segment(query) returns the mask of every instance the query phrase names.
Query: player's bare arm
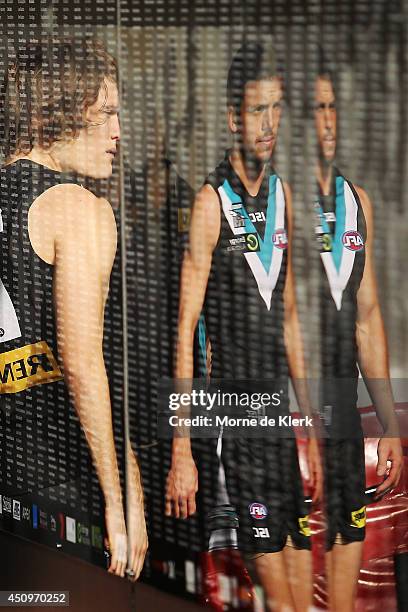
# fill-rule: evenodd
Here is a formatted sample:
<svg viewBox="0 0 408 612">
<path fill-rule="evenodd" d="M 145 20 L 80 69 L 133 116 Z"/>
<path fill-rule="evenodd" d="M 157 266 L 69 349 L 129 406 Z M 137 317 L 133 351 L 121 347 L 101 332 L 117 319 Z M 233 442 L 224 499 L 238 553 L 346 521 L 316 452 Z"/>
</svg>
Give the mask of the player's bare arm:
<svg viewBox="0 0 408 612">
<path fill-rule="evenodd" d="M 357 296 L 358 313 L 357 318 L 357 341 L 359 365 L 380 421 L 384 430 L 383 438 L 379 441 L 377 475 L 385 477 L 387 473 L 387 461 L 391 462 L 391 468 L 386 478 L 377 490 L 377 495 L 396 486 L 400 478 L 402 467 L 402 452 L 389 375 L 389 368 L 388 351 L 385 331 L 379 303 L 373 258 L 373 215 L 371 202 L 366 192 L 357 186 L 356 190 L 360 199 L 366 221 L 367 234 L 366 245 L 366 261 L 362 281 Z"/>
<path fill-rule="evenodd" d="M 128 474 L 127 483 L 127 525 L 128 547 L 128 560 L 127 569 L 128 577 L 133 581 L 137 580 L 142 570 L 148 546 L 148 539 L 144 513 L 144 499 L 140 471 L 138 463 L 129 441 L 128 446 L 127 464 L 126 465 Z"/>
<path fill-rule="evenodd" d="M 106 503 L 106 521 L 112 558 L 110 571 L 123 576 L 127 560 L 127 544 L 120 483 L 113 436 L 110 397 L 102 350 L 104 309 L 116 247 L 117 231 L 111 206 L 106 200 L 100 199 L 78 185 L 59 185 L 47 191 L 34 203 L 30 212 L 29 225 L 30 237 L 38 255 L 55 266 L 54 295 L 59 353 L 61 357 L 65 377 L 76 410 L 90 448 Z M 139 520 L 144 526 L 144 517 L 142 512 Z"/>
<path fill-rule="evenodd" d="M 188 383 L 193 377 L 193 352 L 194 334 L 203 304 L 211 265 L 212 255 L 220 229 L 220 210 L 218 196 L 210 185 L 204 185 L 198 193 L 194 204 L 191 223 L 189 251 L 185 255 L 181 273 L 179 319 L 175 377 Z M 190 439 L 187 432 L 179 436 L 176 431 L 173 441 L 171 470 L 168 475 L 166 490 L 166 514 L 185 518 L 196 511 L 195 494 L 198 488 L 198 479 L 196 467 L 192 456 Z"/>
</svg>

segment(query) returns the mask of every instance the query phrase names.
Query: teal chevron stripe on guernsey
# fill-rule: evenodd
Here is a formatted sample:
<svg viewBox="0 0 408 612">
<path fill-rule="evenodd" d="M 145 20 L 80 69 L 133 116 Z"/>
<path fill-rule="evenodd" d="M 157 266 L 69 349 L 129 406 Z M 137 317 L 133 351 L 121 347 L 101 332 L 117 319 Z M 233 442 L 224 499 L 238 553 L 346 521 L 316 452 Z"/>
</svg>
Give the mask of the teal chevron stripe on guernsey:
<svg viewBox="0 0 408 612">
<path fill-rule="evenodd" d="M 230 200 L 232 204 L 235 204 L 243 202 L 242 201 L 239 195 L 234 192 L 232 188 L 227 179 L 226 178 L 222 186 L 225 191 L 226 194 Z"/>
<path fill-rule="evenodd" d="M 344 248 L 342 238 L 346 230 L 357 231 L 358 227 L 357 219 L 358 211 L 358 204 L 350 187 L 343 177 L 340 176 L 336 178 L 336 225 L 334 238 L 331 252 L 321 252 L 320 254 L 327 276 L 332 296 L 336 306 L 337 310 L 341 310 L 343 293 L 351 276 L 356 255 L 355 252 Z"/>
<path fill-rule="evenodd" d="M 226 179 L 223 185 L 224 190 L 227 196 L 230 200 L 232 204 L 242 203 L 242 208 L 235 211 L 238 213 L 244 218 L 245 222 L 245 231 L 248 233 L 257 233 L 257 232 L 245 209 L 241 199 L 233 190 L 227 179 Z"/>
<path fill-rule="evenodd" d="M 206 334 L 205 319 L 202 313 L 199 318 L 198 327 L 198 339 L 200 356 L 199 361 L 199 365 L 200 375 L 204 378 L 207 374 L 207 357 Z"/>
<path fill-rule="evenodd" d="M 343 246 L 342 239 L 345 229 L 345 221 L 346 215 L 344 191 L 344 178 L 341 176 L 336 176 L 336 198 L 335 211 L 336 217 L 335 232 L 332 247 L 332 253 L 333 261 L 337 271 L 340 270 L 343 252 L 344 251 Z"/>
<path fill-rule="evenodd" d="M 234 236 L 241 236 L 246 233 L 256 234 L 259 242 L 259 251 L 249 252 L 247 251 L 243 253 L 256 281 L 260 295 L 264 301 L 268 311 L 271 307 L 272 295 L 279 276 L 284 250 L 274 247 L 273 236 L 277 228 L 285 229 L 285 202 L 282 184 L 278 177 L 269 177 L 269 191 L 266 215 L 264 240 L 261 239 L 246 211 L 240 197 L 232 189 L 227 179 L 218 189 L 224 215 Z M 235 224 L 237 214 L 243 219 L 243 223 Z"/>
<path fill-rule="evenodd" d="M 275 231 L 276 207 L 276 183 L 277 177 L 274 175 L 269 177 L 269 188 L 268 201 L 264 239 L 261 243 L 261 249 L 258 254 L 267 273 L 269 272 L 271 266 L 273 254 L 273 235 Z"/>
<path fill-rule="evenodd" d="M 275 231 L 276 205 L 276 183 L 277 177 L 274 175 L 269 177 L 269 189 L 264 240 L 258 235 L 260 249 L 257 254 L 266 272 L 269 273 L 273 255 L 273 235 Z M 258 233 L 243 205 L 239 212 L 245 218 L 245 232 L 259 234 Z M 226 194 L 233 204 L 242 202 L 240 198 L 232 189 L 228 181 L 226 179 L 223 185 Z"/>
</svg>

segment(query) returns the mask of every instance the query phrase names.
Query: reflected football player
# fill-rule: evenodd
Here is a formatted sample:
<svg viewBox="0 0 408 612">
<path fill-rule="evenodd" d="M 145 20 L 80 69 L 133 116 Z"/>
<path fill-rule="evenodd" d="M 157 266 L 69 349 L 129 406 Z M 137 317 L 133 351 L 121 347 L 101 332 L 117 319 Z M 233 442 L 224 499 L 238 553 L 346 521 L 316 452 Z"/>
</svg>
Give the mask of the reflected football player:
<svg viewBox="0 0 408 612">
<path fill-rule="evenodd" d="M 314 113 L 318 147 L 318 159 L 316 174 L 319 196 L 316 204 L 317 222 L 316 233 L 321 257 L 321 360 L 324 394 L 324 404 L 331 434 L 325 445 L 326 507 L 328 523 L 328 543 L 327 564 L 329 583 L 330 610 L 345 612 L 354 610 L 354 602 L 361 561 L 366 519 L 364 443 L 360 417 L 357 407 L 358 364 L 385 433 L 378 444 L 378 484 L 376 495 L 377 500 L 398 483 L 402 466 L 402 454 L 389 377 L 387 345 L 377 292 L 373 258 L 373 216 L 371 202 L 366 192 L 346 179 L 335 165 L 337 130 L 337 116 L 335 94 L 331 72 L 322 68 L 314 86 Z"/>
<path fill-rule="evenodd" d="M 120 136 L 116 62 L 97 40 L 33 43 L 8 71 L 3 92 L 2 147 L 6 162 L 0 170 L 2 230 L 0 237 L 2 252 L 0 295 L 0 355 L 3 373 L 1 383 L 3 425 L 10 430 L 14 446 L 18 447 L 18 421 L 23 422 L 27 432 L 34 431 L 36 444 L 27 460 L 27 473 L 31 470 L 38 489 L 71 480 L 74 475 L 70 468 L 70 439 L 76 435 L 76 413 L 87 439 L 105 501 L 106 525 L 111 555 L 110 572 L 123 576 L 126 569 L 136 578 L 140 573 L 147 545 L 142 489 L 136 460 L 133 454 L 127 457 L 130 475 L 128 526 L 126 530 L 120 481 L 113 434 L 110 396 L 103 354 L 104 308 L 109 288 L 109 280 L 116 251 L 117 231 L 111 204 L 82 187 L 80 176 L 101 179 L 110 178 Z M 30 490 L 23 472 L 15 482 L 1 482 L 3 486 L 16 492 Z M 66 441 L 57 435 L 63 422 L 70 423 Z M 39 465 L 48 465 L 48 473 L 41 475 Z"/>
<path fill-rule="evenodd" d="M 222 379 L 222 388 L 235 391 L 281 393 L 282 412 L 288 411 L 287 387 L 289 372 L 293 379 L 300 403 L 307 404 L 307 397 L 299 380 L 305 377 L 291 263 L 292 214 L 290 189 L 278 176 L 271 162 L 281 116 L 283 90 L 273 57 L 260 44 L 246 43 L 239 49 L 230 66 L 227 87 L 228 125 L 234 144 L 198 193 L 193 207 L 189 249 L 184 261 L 182 273 L 176 378 L 191 379 L 193 375 L 193 343 L 196 326 L 203 308 L 211 352 L 211 378 Z M 266 593 L 269 610 L 308 610 L 312 597 L 311 563 L 308 518 L 294 437 L 247 438 L 241 433 L 239 438 L 223 438 L 221 455 L 229 501 L 239 517 L 238 546 L 246 558 L 248 569 L 254 570 Z M 189 437 L 174 437 L 171 469 L 167 479 L 166 512 L 185 518 L 195 512 L 198 480 Z M 310 439 L 308 449 L 309 471 L 316 499 L 322 482 L 316 440 Z M 234 387 L 234 381 L 250 380 L 247 386 Z"/>
</svg>

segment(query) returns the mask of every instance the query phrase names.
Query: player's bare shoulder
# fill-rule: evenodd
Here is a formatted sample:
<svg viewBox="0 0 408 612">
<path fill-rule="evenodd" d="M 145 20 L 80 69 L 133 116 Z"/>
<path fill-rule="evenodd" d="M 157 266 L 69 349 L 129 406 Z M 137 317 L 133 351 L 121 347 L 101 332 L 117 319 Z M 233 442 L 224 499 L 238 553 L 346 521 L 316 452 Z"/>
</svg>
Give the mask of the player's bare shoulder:
<svg viewBox="0 0 408 612">
<path fill-rule="evenodd" d="M 373 207 L 370 198 L 365 190 L 361 187 L 357 185 L 353 185 L 354 189 L 357 194 L 360 201 L 366 223 L 367 229 L 367 234 L 371 239 L 373 231 Z"/>
<path fill-rule="evenodd" d="M 200 189 L 197 194 L 194 201 L 192 218 L 190 236 L 190 246 L 194 246 L 193 242 L 205 242 L 213 249 L 218 240 L 220 229 L 220 221 L 221 221 L 219 196 L 210 184 L 204 184 Z"/>
<path fill-rule="evenodd" d="M 78 184 L 72 183 L 66 183 L 53 186 L 42 193 L 35 201 L 30 208 L 31 216 L 52 217 L 55 223 L 63 220 L 69 226 L 74 223 L 77 227 L 87 223 L 90 218 L 104 220 L 108 223 L 115 223 L 112 207 L 106 199 L 95 196 L 92 192 Z"/>
<path fill-rule="evenodd" d="M 281 181 L 282 185 L 282 187 L 285 199 L 286 208 L 291 212 L 292 210 L 292 193 L 291 188 L 288 182 L 284 181 Z"/>
<path fill-rule="evenodd" d="M 197 193 L 194 203 L 193 214 L 202 213 L 208 217 L 215 216 L 219 217 L 220 213 L 220 208 L 219 197 L 217 193 L 213 187 L 209 184 L 204 184 Z"/>
<path fill-rule="evenodd" d="M 282 186 L 285 196 L 291 198 L 292 196 L 291 188 L 288 182 L 286 181 L 282 181 L 281 179 Z"/>
<path fill-rule="evenodd" d="M 116 223 L 111 205 L 106 199 L 97 197 L 90 191 L 77 184 L 66 183 L 53 186 L 47 190 L 37 198 L 30 208 L 28 221 L 30 240 L 36 253 L 49 263 L 53 263 L 56 244 L 71 242 L 78 248 L 91 244 L 100 249 L 103 243 L 107 252 L 116 251 L 117 233 Z"/>
</svg>

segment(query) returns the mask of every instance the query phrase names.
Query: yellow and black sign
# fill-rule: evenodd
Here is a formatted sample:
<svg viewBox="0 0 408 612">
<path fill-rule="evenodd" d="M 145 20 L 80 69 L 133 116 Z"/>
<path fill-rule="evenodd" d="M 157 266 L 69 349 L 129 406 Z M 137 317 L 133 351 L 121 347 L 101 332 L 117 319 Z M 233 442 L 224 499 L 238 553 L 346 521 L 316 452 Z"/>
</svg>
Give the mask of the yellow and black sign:
<svg viewBox="0 0 408 612">
<path fill-rule="evenodd" d="M 366 523 L 366 507 L 364 506 L 359 509 L 351 512 L 351 526 L 359 528 L 361 528 L 365 527 Z"/>
<path fill-rule="evenodd" d="M 0 354 L 0 394 L 12 393 L 16 393 L 37 385 L 54 382 L 62 379 L 63 376 L 52 352 L 45 340 L 40 342 L 22 347 Z"/>
<path fill-rule="evenodd" d="M 308 537 L 312 536 L 311 535 L 311 531 L 309 525 L 309 515 L 306 515 L 306 516 L 298 518 L 299 528 L 300 533 Z"/>
</svg>

